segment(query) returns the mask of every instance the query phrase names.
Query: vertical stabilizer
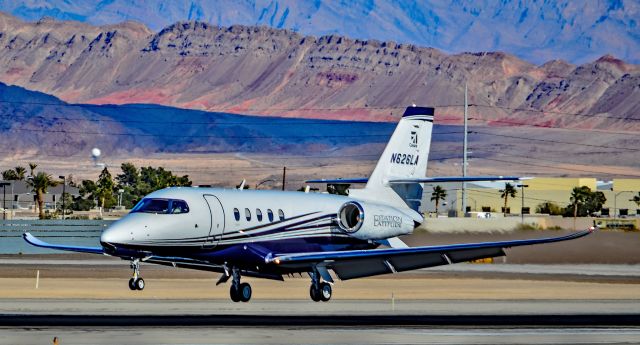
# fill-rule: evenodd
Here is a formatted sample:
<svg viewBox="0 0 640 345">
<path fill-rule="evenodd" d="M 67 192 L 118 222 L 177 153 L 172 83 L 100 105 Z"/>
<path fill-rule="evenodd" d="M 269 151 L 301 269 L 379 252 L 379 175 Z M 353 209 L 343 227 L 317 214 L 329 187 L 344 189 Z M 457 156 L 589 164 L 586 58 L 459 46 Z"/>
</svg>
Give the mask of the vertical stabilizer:
<svg viewBox="0 0 640 345">
<path fill-rule="evenodd" d="M 387 180 L 398 178 L 416 178 L 425 177 L 433 127 L 434 108 L 413 106 L 406 109 L 403 115 L 390 139 L 364 189 L 350 195 L 359 196 L 398 206 L 407 206 L 418 212 L 422 195 L 423 185 L 418 183 L 412 184 L 399 184 L 390 186 Z"/>
</svg>

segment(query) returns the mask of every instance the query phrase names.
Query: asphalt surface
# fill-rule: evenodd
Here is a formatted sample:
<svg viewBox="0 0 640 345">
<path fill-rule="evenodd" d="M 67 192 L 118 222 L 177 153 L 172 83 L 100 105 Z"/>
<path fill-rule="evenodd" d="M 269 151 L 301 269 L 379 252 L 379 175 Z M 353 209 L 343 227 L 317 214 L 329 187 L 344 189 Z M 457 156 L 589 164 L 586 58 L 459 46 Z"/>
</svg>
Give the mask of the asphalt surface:
<svg viewBox="0 0 640 345">
<path fill-rule="evenodd" d="M 59 344 L 66 345 L 107 344 L 111 345 L 122 344 L 251 344 L 425 344 L 623 344 L 637 344 L 640 337 L 640 328 L 585 327 L 573 328 L 543 327 L 539 328 L 525 327 L 521 328 L 503 327 L 388 327 L 283 327 L 173 327 L 169 328 L 153 327 L 142 328 L 130 326 L 126 327 L 22 328 L 0 328 L 0 344 L 51 344 L 54 337 L 58 338 Z"/>
<path fill-rule="evenodd" d="M 365 316 L 454 316 L 466 315 L 476 317 L 487 315 L 506 316 L 529 315 L 542 317 L 546 315 L 572 316 L 589 315 L 640 315 L 640 300 L 592 300 L 588 299 L 562 300 L 557 299 L 549 300 L 414 300 L 334 300 L 325 303 L 308 300 L 253 300 L 247 303 L 234 303 L 228 300 L 191 300 L 185 299 L 167 300 L 163 299 L 127 300 L 110 299 L 105 300 L 59 299 L 0 299 L 0 314 L 13 315 L 114 316 L 169 316 L 173 315 L 188 316 L 224 316 L 233 315 L 268 318 L 274 316 L 301 317 L 310 317 L 314 316 L 329 317 L 348 315 L 356 317 Z"/>
</svg>

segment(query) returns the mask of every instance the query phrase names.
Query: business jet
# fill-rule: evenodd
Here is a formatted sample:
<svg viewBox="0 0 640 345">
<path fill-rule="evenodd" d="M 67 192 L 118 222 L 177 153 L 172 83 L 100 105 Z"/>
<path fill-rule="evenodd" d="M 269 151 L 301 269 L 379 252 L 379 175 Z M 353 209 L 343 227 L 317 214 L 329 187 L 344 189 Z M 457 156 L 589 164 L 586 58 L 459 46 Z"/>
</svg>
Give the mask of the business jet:
<svg viewBox="0 0 640 345">
<path fill-rule="evenodd" d="M 369 178 L 355 178 L 311 180 L 307 183 L 348 184 L 366 184 L 362 189 L 351 189 L 348 196 L 320 193 L 187 187 L 172 187 L 153 192 L 142 199 L 126 216 L 112 224 L 101 234 L 100 247 L 85 247 L 47 243 L 28 233 L 24 233 L 24 240 L 35 246 L 58 250 L 115 256 L 130 261 L 133 274 L 128 284 L 131 290 L 143 290 L 146 284 L 140 273 L 140 263 L 147 263 L 215 272 L 221 274 L 216 286 L 230 280 L 230 298 L 235 302 L 251 300 L 252 286 L 240 280 L 242 276 L 284 281 L 285 276 L 308 273 L 310 280 L 310 297 L 314 302 L 331 300 L 334 277 L 345 280 L 469 261 L 477 259 L 505 256 L 505 248 L 563 241 L 580 238 L 592 232 L 594 228 L 561 237 L 495 242 L 409 247 L 397 237 L 409 234 L 423 222 L 423 216 L 418 212 L 424 184 L 450 182 L 483 181 L 515 181 L 521 178 L 510 176 L 444 177 L 425 177 L 432 133 L 434 109 L 425 107 L 408 107 L 403 115 Z"/>
</svg>

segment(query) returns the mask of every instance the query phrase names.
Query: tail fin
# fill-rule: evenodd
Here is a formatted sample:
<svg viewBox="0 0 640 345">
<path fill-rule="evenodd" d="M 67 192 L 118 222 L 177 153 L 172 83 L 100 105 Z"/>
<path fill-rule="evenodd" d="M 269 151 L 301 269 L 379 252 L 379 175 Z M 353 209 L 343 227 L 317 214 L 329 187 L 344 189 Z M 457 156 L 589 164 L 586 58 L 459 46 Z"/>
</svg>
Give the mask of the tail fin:
<svg viewBox="0 0 640 345">
<path fill-rule="evenodd" d="M 423 185 L 418 183 L 389 185 L 388 180 L 402 178 L 420 178 L 426 176 L 426 172 L 433 128 L 434 108 L 413 106 L 406 109 L 378 162 L 364 189 L 356 192 L 360 196 L 398 206 L 403 206 L 418 211 L 422 197 Z"/>
</svg>

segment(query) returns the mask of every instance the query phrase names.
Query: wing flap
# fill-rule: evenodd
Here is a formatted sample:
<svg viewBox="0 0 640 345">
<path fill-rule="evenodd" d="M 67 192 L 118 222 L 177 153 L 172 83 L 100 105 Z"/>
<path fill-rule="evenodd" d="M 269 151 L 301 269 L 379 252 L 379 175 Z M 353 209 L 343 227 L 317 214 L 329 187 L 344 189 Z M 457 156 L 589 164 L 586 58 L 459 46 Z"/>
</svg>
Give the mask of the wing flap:
<svg viewBox="0 0 640 345">
<path fill-rule="evenodd" d="M 43 248 L 75 252 L 97 254 L 105 254 L 102 247 L 92 247 L 76 246 L 64 245 L 52 244 L 41 240 L 27 232 L 23 233 L 23 239 L 31 245 Z"/>
<path fill-rule="evenodd" d="M 448 264 L 447 260 L 442 254 L 438 253 L 431 253 L 423 255 L 418 254 L 414 254 L 403 256 L 394 257 L 388 260 L 398 272 L 406 271 L 415 269 L 438 266 Z"/>
<path fill-rule="evenodd" d="M 384 262 L 384 260 L 377 258 L 375 259 L 355 260 L 344 262 L 335 263 L 330 266 L 336 274 L 341 280 L 345 280 L 390 273 L 394 272 Z"/>
<path fill-rule="evenodd" d="M 451 263 L 457 263 L 469 261 L 486 258 L 497 257 L 506 255 L 502 247 L 493 247 L 491 248 L 483 248 L 467 250 L 455 251 L 450 252 L 446 253 L 447 257 L 450 259 Z"/>
</svg>

